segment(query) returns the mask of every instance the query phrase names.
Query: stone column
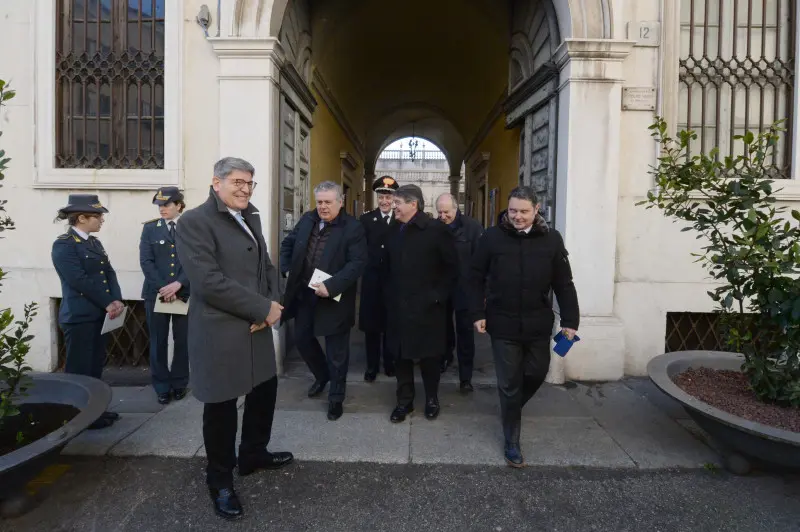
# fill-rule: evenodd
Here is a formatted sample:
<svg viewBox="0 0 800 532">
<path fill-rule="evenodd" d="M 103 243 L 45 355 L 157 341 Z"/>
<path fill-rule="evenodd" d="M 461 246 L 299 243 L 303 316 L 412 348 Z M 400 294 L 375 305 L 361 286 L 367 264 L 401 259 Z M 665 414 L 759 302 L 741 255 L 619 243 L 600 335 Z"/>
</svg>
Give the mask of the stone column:
<svg viewBox="0 0 800 532">
<path fill-rule="evenodd" d="M 461 175 L 452 175 L 448 177 L 450 184 L 450 193 L 454 195 L 458 200 L 459 186 L 460 188 Z"/>
<path fill-rule="evenodd" d="M 261 224 L 272 262 L 276 262 L 279 249 L 279 222 L 278 218 L 280 157 L 279 153 L 280 129 L 280 67 L 283 62 L 283 52 L 276 38 L 208 38 L 219 59 L 219 119 L 220 157 L 229 156 L 241 157 L 253 164 L 256 172 L 254 178 L 258 183 L 251 201 L 260 212 Z M 285 331 L 274 329 L 278 373 L 283 374 L 283 351 Z"/>
<path fill-rule="evenodd" d="M 376 208 L 374 201 L 374 193 L 372 189 L 373 184 L 377 177 L 374 172 L 365 172 L 364 179 L 365 183 L 364 192 L 364 207 L 365 213 Z"/>
<path fill-rule="evenodd" d="M 621 321 L 614 316 L 614 299 L 616 263 L 617 211 L 619 191 L 621 96 L 623 73 L 622 63 L 632 50 L 634 41 L 590 39 L 567 39 L 556 52 L 556 60 L 560 70 L 557 171 L 557 213 L 556 226 L 563 234 L 569 252 L 582 315 L 579 335 L 583 340 L 574 347 L 563 361 L 567 378 L 593 380 L 620 379 L 624 372 L 624 333 Z"/>
</svg>

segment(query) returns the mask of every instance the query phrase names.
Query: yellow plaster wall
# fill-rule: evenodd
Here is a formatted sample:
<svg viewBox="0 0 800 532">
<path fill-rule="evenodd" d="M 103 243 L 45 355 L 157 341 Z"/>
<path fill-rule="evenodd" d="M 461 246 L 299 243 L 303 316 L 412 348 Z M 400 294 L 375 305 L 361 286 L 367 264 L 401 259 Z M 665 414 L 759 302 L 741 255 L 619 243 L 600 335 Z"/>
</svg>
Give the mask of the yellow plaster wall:
<svg viewBox="0 0 800 532">
<path fill-rule="evenodd" d="M 342 184 L 342 162 L 340 155 L 342 151 L 346 151 L 357 160 L 358 166 L 354 173 L 357 178 L 356 182 L 349 184 L 354 190 L 363 191 L 363 161 L 317 90 L 311 87 L 318 104 L 313 116 L 313 127 L 311 131 L 311 181 L 312 195 L 309 201 L 313 202 L 313 188 L 318 184 L 324 181 L 329 180 Z"/>
<path fill-rule="evenodd" d="M 518 176 L 519 170 L 518 159 L 520 135 L 520 129 L 516 128 L 509 130 L 505 129 L 505 117 L 501 115 L 494 123 L 490 132 L 477 149 L 477 153 L 486 152 L 490 154 L 488 174 L 488 189 L 499 188 L 497 209 L 498 213 L 507 207 L 507 197 L 510 191 L 518 185 Z M 472 198 L 478 192 L 476 190 L 471 193 Z M 470 182 L 469 186 L 475 186 Z"/>
</svg>

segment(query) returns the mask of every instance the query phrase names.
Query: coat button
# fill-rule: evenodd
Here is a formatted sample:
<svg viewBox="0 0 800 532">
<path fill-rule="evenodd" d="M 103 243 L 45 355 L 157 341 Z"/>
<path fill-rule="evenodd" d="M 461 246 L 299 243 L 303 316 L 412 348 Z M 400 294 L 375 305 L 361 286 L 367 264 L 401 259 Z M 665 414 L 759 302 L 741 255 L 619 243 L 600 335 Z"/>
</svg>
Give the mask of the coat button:
<svg viewBox="0 0 800 532">
<path fill-rule="evenodd" d="M 107 280 L 103 280 L 103 283 L 106 284 L 107 284 Z"/>
<path fill-rule="evenodd" d="M 175 275 L 174 272 L 169 274 L 171 275 L 169 276 L 174 276 Z"/>
<path fill-rule="evenodd" d="M 384 247 L 383 243 L 381 246 L 382 250 Z"/>
<path fill-rule="evenodd" d="M 107 293 L 109 293 L 111 291 L 107 289 L 106 292 Z"/>
<path fill-rule="evenodd" d="M 104 271 L 101 271 L 98 273 L 103 274 L 104 274 Z"/>
<path fill-rule="evenodd" d="M 173 258 L 176 256 L 173 254 L 171 254 L 171 257 Z"/>
<path fill-rule="evenodd" d="M 174 267 L 174 263 L 171 263 L 170 266 L 173 267 Z"/>
<path fill-rule="evenodd" d="M 171 248 L 174 248 L 176 246 L 172 245 L 171 244 Z"/>
<path fill-rule="evenodd" d="M 103 265 L 106 263 L 103 261 L 102 260 L 100 264 Z"/>
</svg>

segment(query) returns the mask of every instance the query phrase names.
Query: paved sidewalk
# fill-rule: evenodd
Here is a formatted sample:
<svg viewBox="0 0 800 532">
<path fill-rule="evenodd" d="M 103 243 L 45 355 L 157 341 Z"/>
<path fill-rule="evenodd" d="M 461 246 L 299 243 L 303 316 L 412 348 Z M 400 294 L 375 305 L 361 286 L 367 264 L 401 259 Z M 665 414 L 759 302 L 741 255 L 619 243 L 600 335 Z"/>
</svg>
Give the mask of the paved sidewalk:
<svg viewBox="0 0 800 532">
<path fill-rule="evenodd" d="M 326 419 L 326 398 L 308 399 L 306 393 L 311 378 L 297 375 L 282 378 L 270 450 L 291 450 L 299 461 L 364 462 L 395 464 L 448 464 L 504 466 L 497 390 L 490 384 L 477 385 L 474 393 L 464 396 L 459 393 L 454 378 L 442 382 L 440 396 L 442 410 L 438 420 L 428 421 L 422 415 L 422 400 L 418 397 L 416 414 L 403 424 L 391 424 L 387 418 L 394 405 L 394 380 L 381 375 L 376 383 L 364 383 L 359 374 L 350 375 L 344 417 L 333 423 Z M 700 431 L 675 404 L 644 379 L 629 379 L 624 381 L 592 385 L 544 386 L 523 412 L 522 448 L 530 466 L 568 466 L 633 470 L 696 468 L 719 463 L 717 456 L 696 435 Z M 139 456 L 204 457 L 201 428 L 202 404 L 191 396 L 162 408 L 150 386 L 134 387 L 115 387 L 111 409 L 120 413 L 122 418 L 110 429 L 83 432 L 66 447 L 63 454 L 124 457 Z"/>
</svg>

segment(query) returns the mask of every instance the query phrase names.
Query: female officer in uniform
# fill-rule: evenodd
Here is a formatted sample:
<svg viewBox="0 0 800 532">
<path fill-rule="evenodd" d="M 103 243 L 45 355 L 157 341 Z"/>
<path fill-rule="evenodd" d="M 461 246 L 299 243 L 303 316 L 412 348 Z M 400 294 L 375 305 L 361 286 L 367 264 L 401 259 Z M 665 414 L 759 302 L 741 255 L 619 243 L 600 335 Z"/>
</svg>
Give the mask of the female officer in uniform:
<svg viewBox="0 0 800 532">
<path fill-rule="evenodd" d="M 188 315 L 155 312 L 156 299 L 171 303 L 177 299 L 187 301 L 189 297 L 189 283 L 176 254 L 175 241 L 177 220 L 185 207 L 183 196 L 178 187 L 161 187 L 153 197 L 153 204 L 158 205 L 160 217 L 144 223 L 139 246 L 141 267 L 145 278 L 141 296 L 145 300 L 150 341 L 150 365 L 152 382 L 160 404 L 168 404 L 172 398 L 179 400 L 185 396 L 189 377 L 188 342 Z M 168 340 L 170 321 L 172 320 L 174 354 L 171 369 L 168 362 Z"/>
<path fill-rule="evenodd" d="M 105 361 L 107 338 L 100 333 L 107 313 L 111 319 L 117 317 L 123 310 L 122 297 L 116 274 L 100 241 L 89 234 L 98 232 L 104 221 L 103 214 L 109 212 L 99 201 L 97 195 L 71 194 L 68 200 L 68 205 L 59 210 L 57 219 L 68 221 L 69 231 L 57 237 L 52 247 L 52 260 L 62 286 L 62 299 L 59 312 L 58 322 L 64 334 L 66 347 L 66 361 L 65 372 L 85 375 L 100 379 Z M 120 417 L 117 413 L 105 412 L 88 428 L 95 429 L 108 427 Z"/>
</svg>

